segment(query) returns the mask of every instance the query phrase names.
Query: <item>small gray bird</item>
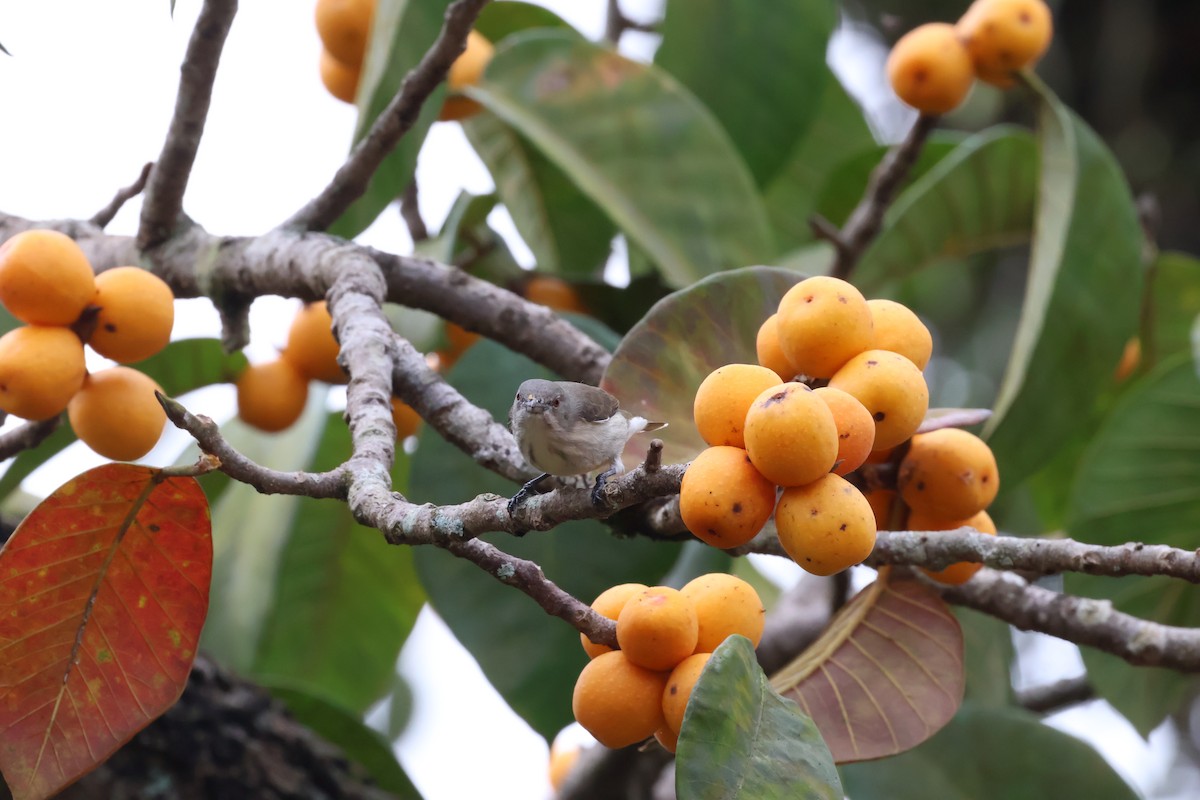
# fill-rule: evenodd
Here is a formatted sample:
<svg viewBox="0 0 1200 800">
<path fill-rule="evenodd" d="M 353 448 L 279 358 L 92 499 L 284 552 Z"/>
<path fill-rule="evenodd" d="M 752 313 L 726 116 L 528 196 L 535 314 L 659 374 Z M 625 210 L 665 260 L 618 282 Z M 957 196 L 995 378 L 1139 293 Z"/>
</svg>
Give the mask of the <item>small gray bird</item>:
<svg viewBox="0 0 1200 800">
<path fill-rule="evenodd" d="M 510 412 L 511 428 L 523 457 L 543 474 L 525 484 L 509 503 L 510 514 L 549 476 L 585 476 L 595 470 L 605 468 L 597 478 L 592 494 L 593 504 L 601 504 L 600 493 L 606 480 L 624 470 L 621 455 L 627 441 L 636 433 L 664 428 L 667 423 L 650 423 L 645 418 L 620 410 L 617 398 L 600 388 L 580 383 L 530 379 L 520 385 Z"/>
</svg>

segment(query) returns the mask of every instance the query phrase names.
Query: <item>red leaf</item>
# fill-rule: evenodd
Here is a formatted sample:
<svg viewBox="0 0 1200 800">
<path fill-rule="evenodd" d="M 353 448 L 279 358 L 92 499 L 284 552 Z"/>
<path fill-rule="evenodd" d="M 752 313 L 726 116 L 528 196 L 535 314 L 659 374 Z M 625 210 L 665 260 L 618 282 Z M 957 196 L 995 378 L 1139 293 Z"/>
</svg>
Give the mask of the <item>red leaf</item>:
<svg viewBox="0 0 1200 800">
<path fill-rule="evenodd" d="M 929 738 L 952 718 L 961 704 L 965 685 L 962 629 L 938 592 L 914 579 L 896 579 L 886 567 L 873 584 L 854 597 L 839 613 L 819 639 L 800 656 L 771 679 L 773 688 L 797 702 L 813 719 L 838 763 L 880 758 L 908 750 Z"/>
<path fill-rule="evenodd" d="M 0 554 L 0 767 L 16 800 L 48 797 L 95 767 L 179 698 L 193 663 L 208 604 L 212 559 L 211 527 L 206 497 L 193 477 L 167 477 L 162 470 L 123 464 L 109 464 L 86 472 L 60 487 L 23 521 Z"/>
</svg>

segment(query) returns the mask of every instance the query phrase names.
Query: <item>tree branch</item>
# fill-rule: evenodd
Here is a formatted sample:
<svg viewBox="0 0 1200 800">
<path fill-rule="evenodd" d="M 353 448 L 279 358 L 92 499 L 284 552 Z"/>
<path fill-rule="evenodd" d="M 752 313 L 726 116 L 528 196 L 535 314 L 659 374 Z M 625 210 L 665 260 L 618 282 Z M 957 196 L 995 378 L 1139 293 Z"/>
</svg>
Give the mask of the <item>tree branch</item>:
<svg viewBox="0 0 1200 800">
<path fill-rule="evenodd" d="M 414 243 L 418 243 L 429 239 L 428 229 L 421 215 L 419 205 L 419 191 L 417 182 L 414 176 L 401 196 L 399 204 L 401 216 L 405 222 Z"/>
<path fill-rule="evenodd" d="M 437 39 L 421 60 L 405 78 L 398 93 L 376 119 L 365 136 L 359 141 L 327 187 L 286 222 L 283 227 L 314 231 L 327 229 L 348 207 L 364 193 L 372 176 L 386 157 L 417 120 L 422 106 L 429 96 L 444 79 L 451 65 L 465 49 L 467 37 L 479 13 L 488 0 L 456 0 L 446 11 L 444 25 Z"/>
<path fill-rule="evenodd" d="M 832 243 L 835 249 L 835 260 L 830 274 L 835 277 L 846 279 L 866 249 L 881 229 L 886 211 L 914 165 L 929 135 L 936 125 L 937 116 L 920 115 L 901 144 L 890 150 L 872 172 L 864 195 L 840 231 L 823 218 L 815 218 L 809 221 L 815 235 Z"/>
<path fill-rule="evenodd" d="M 1185 672 L 1200 672 L 1200 629 L 1179 628 L 1148 621 L 1114 610 L 1111 601 L 1085 598 L 1062 594 L 1030 584 L 1017 575 L 984 568 L 963 586 L 942 588 L 943 596 L 951 602 L 970 607 L 998 618 L 1022 630 L 1045 633 L 1077 644 L 1090 646 L 1117 656 L 1134 665 L 1163 667 Z"/>
<path fill-rule="evenodd" d="M 151 253 L 141 254 L 132 238 L 107 234 L 84 221 L 33 221 L 0 212 L 0 242 L 26 229 L 43 228 L 58 230 L 75 238 L 97 271 L 130 263 L 148 263 L 172 288 L 176 298 L 210 296 L 221 311 L 245 305 L 248 299 L 268 293 L 310 301 L 322 299 L 337 279 L 341 262 L 366 254 L 382 268 L 387 285 L 387 301 L 429 311 L 524 354 L 568 380 L 597 384 L 611 357 L 603 347 L 546 307 L 531 303 L 515 294 L 455 268 L 423 259 L 400 256 L 358 246 L 329 235 L 275 230 L 257 237 L 217 237 L 194 225 Z"/>
<path fill-rule="evenodd" d="M 1045 714 L 1053 713 L 1068 707 L 1091 701 L 1096 697 L 1095 690 L 1085 676 L 1065 679 L 1051 684 L 1039 686 L 1020 692 L 1016 699 L 1017 704 L 1034 713 Z"/>
<path fill-rule="evenodd" d="M 471 403 L 427 364 L 424 357 L 405 339 L 395 335 L 392 392 L 414 409 L 441 437 L 458 448 L 482 466 L 514 482 L 524 482 L 538 473 L 526 464 L 510 431 L 492 418 L 491 414 Z"/>
<path fill-rule="evenodd" d="M 599 614 L 546 578 L 540 566 L 533 562 L 510 555 L 479 538 L 467 541 L 447 540 L 439 545 L 456 556 L 470 561 L 501 582 L 518 589 L 533 599 L 550 615 L 564 620 L 597 644 L 617 647 L 615 622 Z"/>
<path fill-rule="evenodd" d="M 234 449 L 221 434 L 218 426 L 210 417 L 192 414 L 182 404 L 156 391 L 156 396 L 166 412 L 168 419 L 177 427 L 189 433 L 196 441 L 202 452 L 215 456 L 220 462 L 220 470 L 234 479 L 253 487 L 262 494 L 284 494 L 319 498 L 346 499 L 346 477 L 344 468 L 322 473 L 298 472 L 281 472 L 261 466 Z"/>
<path fill-rule="evenodd" d="M 115 217 L 125 203 L 142 192 L 146 185 L 150 174 L 154 166 L 153 162 L 148 162 L 143 167 L 138 177 L 132 184 L 119 190 L 110 202 L 102 209 L 90 218 L 89 223 L 99 228 L 105 228 Z"/>
<path fill-rule="evenodd" d="M 1149 545 L 1133 542 L 1117 546 L 1090 545 L 1069 539 L 1049 539 L 985 535 L 966 527 L 951 531 L 922 532 L 902 531 L 880 531 L 875 548 L 867 563 L 871 565 L 900 564 L 926 567 L 937 570 L 960 561 L 978 562 L 993 568 L 1045 574 L 1068 572 L 1113 576 L 1133 575 L 1174 577 L 1200 584 L 1200 554 L 1163 545 Z"/>
<path fill-rule="evenodd" d="M 37 446 L 61 426 L 62 415 L 60 414 L 43 421 L 27 422 L 0 435 L 0 461 L 5 460 Z"/>
<path fill-rule="evenodd" d="M 181 79 L 174 112 L 163 148 L 150 176 L 146 189 L 138 236 L 139 249 L 146 250 L 156 247 L 171 238 L 182 212 L 182 200 L 204 129 L 216 72 L 223 47 L 237 9 L 237 0 L 205 0 L 189 43 L 181 70 Z"/>
</svg>

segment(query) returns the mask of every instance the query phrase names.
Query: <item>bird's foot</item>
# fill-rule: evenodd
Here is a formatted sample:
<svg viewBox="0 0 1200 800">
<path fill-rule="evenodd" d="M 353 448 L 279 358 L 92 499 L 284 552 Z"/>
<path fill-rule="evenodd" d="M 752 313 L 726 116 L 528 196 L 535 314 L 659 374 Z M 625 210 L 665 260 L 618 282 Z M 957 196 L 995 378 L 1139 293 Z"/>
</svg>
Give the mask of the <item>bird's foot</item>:
<svg viewBox="0 0 1200 800">
<path fill-rule="evenodd" d="M 619 469 L 611 468 L 599 474 L 593 487 L 591 493 L 591 501 L 593 506 L 599 509 L 603 509 L 607 507 L 608 503 L 603 492 L 609 478 L 619 473 Z"/>
<path fill-rule="evenodd" d="M 522 487 L 509 501 L 507 505 L 507 511 L 511 518 L 518 509 L 537 489 L 543 481 L 550 477 L 549 473 L 543 473 L 526 483 Z"/>
</svg>

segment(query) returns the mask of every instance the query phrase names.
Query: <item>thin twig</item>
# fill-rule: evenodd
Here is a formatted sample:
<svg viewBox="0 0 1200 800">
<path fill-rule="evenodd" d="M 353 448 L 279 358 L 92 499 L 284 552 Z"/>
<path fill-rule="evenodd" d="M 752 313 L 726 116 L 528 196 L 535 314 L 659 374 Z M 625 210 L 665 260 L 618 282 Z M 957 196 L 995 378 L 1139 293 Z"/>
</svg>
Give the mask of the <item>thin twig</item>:
<svg viewBox="0 0 1200 800">
<path fill-rule="evenodd" d="M 1053 713 L 1068 707 L 1091 701 L 1096 698 L 1095 689 L 1085 676 L 1064 679 L 1048 685 L 1037 686 L 1018 693 L 1016 700 L 1017 704 L 1033 713 L 1046 714 Z"/>
<path fill-rule="evenodd" d="M 482 466 L 514 482 L 522 483 L 539 473 L 526 464 L 510 431 L 494 420 L 489 412 L 474 405 L 426 364 L 425 358 L 405 339 L 395 335 L 392 392 L 414 409 L 443 439 L 455 446 Z"/>
<path fill-rule="evenodd" d="M 148 162 L 143 167 L 137 179 L 132 184 L 119 190 L 107 205 L 90 218 L 89 222 L 102 229 L 111 223 L 124 204 L 142 192 L 146 185 L 150 174 L 154 166 L 153 162 Z"/>
<path fill-rule="evenodd" d="M 617 647 L 615 622 L 593 611 L 589 606 L 563 590 L 547 578 L 536 563 L 507 554 L 485 541 L 475 539 L 468 541 L 446 541 L 440 545 L 456 556 L 470 561 L 501 582 L 518 589 L 533 599 L 549 614 L 563 619 L 594 642 L 612 647 Z"/>
<path fill-rule="evenodd" d="M 605 39 L 614 45 L 618 44 L 623 33 L 629 30 L 650 33 L 657 32 L 657 24 L 639 22 L 626 16 L 620 7 L 619 0 L 608 0 L 607 6 L 605 32 Z"/>
<path fill-rule="evenodd" d="M 295 472 L 280 472 L 259 465 L 233 448 L 220 433 L 219 427 L 210 417 L 193 414 L 177 401 L 155 392 L 171 423 L 191 434 L 203 452 L 216 457 L 220 462 L 220 470 L 234 479 L 252 486 L 261 493 L 295 495 L 318 498 L 346 499 L 346 477 L 343 469 L 323 473 Z"/>
<path fill-rule="evenodd" d="M 401 215 L 407 226 L 414 243 L 425 241 L 429 239 L 428 229 L 421 215 L 419 204 L 419 189 L 415 176 L 405 189 L 399 201 Z"/>
<path fill-rule="evenodd" d="M 154 248 L 170 238 L 181 216 L 182 200 L 204 129 L 210 104 L 213 85 L 222 50 L 237 10 L 237 0 L 205 0 L 185 54 L 174 112 L 163 147 L 146 185 L 137 242 L 141 251 Z"/>
<path fill-rule="evenodd" d="M 901 144 L 890 150 L 872 172 L 863 197 L 839 232 L 826 220 L 816 219 L 809 221 L 816 235 L 831 242 L 835 249 L 835 260 L 830 274 L 835 277 L 846 279 L 871 242 L 881 229 L 886 211 L 916 162 L 925 142 L 935 126 L 938 118 L 934 116 L 920 115 Z"/>
<path fill-rule="evenodd" d="M 423 104 L 445 77 L 452 63 L 465 49 L 466 39 L 480 11 L 489 0 L 456 0 L 446 11 L 444 25 L 437 39 L 415 67 L 406 76 L 398 93 L 376 119 L 367 133 L 355 146 L 328 186 L 287 221 L 283 227 L 312 231 L 325 230 L 356 200 L 365 192 L 371 178 L 387 156 L 417 120 Z"/>
<path fill-rule="evenodd" d="M 1022 630 L 1042 632 L 1080 645 L 1087 645 L 1117 656 L 1134 665 L 1163 667 L 1185 672 L 1200 672 L 1200 629 L 1173 627 L 1145 620 L 1115 610 L 1111 602 L 1063 594 L 1031 584 L 1013 574 L 984 568 L 963 586 L 943 588 L 943 596 L 949 601 L 976 609 L 1009 623 Z"/>
<path fill-rule="evenodd" d="M 46 420 L 25 423 L 0 435 L 0 460 L 5 460 L 17 455 L 22 452 L 36 447 L 56 430 L 61 424 L 63 415 L 59 414 Z"/>
</svg>

